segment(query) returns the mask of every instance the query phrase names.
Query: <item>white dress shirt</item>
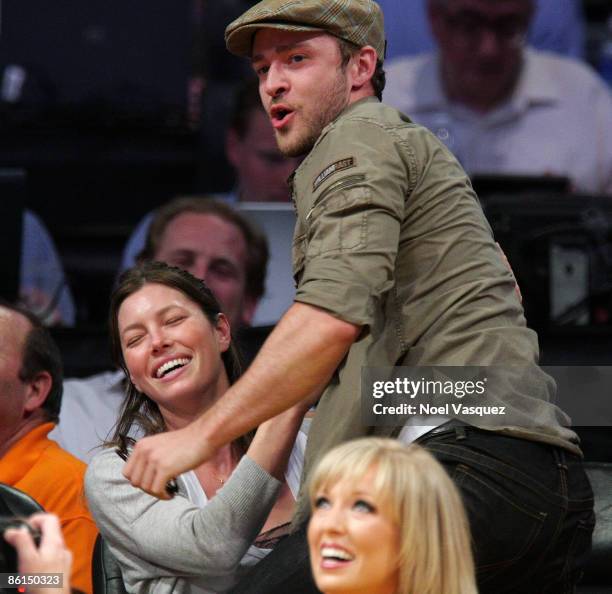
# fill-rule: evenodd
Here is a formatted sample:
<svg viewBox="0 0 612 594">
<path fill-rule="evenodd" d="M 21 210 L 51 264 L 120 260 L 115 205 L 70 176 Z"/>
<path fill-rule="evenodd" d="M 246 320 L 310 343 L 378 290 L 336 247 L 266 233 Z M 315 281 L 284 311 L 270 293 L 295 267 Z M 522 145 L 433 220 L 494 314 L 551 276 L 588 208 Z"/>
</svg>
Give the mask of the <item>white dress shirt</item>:
<svg viewBox="0 0 612 594">
<path fill-rule="evenodd" d="M 400 58 L 387 64 L 387 84 L 383 100 L 434 132 L 452 150 L 469 174 L 559 175 L 569 177 L 576 192 L 612 195 L 612 94 L 603 81 L 587 66 L 571 59 L 526 49 L 522 73 L 514 92 L 505 103 L 485 114 L 475 112 L 460 104 L 449 101 L 444 93 L 439 73 L 439 55 L 431 53 L 414 58 Z"/>
</svg>

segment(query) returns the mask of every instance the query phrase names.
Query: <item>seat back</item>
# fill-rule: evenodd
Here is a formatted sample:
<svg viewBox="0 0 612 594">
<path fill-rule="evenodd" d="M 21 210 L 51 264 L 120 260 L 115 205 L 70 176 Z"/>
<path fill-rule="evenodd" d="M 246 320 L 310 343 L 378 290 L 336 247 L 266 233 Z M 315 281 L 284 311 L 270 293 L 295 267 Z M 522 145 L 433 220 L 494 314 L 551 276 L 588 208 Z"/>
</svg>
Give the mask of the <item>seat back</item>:
<svg viewBox="0 0 612 594">
<path fill-rule="evenodd" d="M 43 507 L 29 495 L 22 491 L 4 483 L 0 483 L 0 516 L 22 517 L 27 517 L 35 513 L 44 512 Z"/>
<path fill-rule="evenodd" d="M 594 494 L 594 505 L 596 520 L 592 543 L 592 551 L 585 566 L 583 578 L 578 589 L 578 593 L 590 593 L 605 594 L 612 593 L 612 463 L 602 462 L 585 462 L 585 469 L 590 480 Z"/>
<path fill-rule="evenodd" d="M 44 509 L 30 496 L 22 491 L 4 483 L 0 483 L 0 517 L 7 518 L 26 518 L 35 513 L 44 511 Z M 2 539 L 0 539 L 0 572 L 5 573 L 14 573 L 17 569 L 17 559 L 15 549 Z"/>
<path fill-rule="evenodd" d="M 124 584 L 120 566 L 100 533 L 95 544 L 92 560 L 92 570 L 93 594 L 127 594 Z"/>
</svg>

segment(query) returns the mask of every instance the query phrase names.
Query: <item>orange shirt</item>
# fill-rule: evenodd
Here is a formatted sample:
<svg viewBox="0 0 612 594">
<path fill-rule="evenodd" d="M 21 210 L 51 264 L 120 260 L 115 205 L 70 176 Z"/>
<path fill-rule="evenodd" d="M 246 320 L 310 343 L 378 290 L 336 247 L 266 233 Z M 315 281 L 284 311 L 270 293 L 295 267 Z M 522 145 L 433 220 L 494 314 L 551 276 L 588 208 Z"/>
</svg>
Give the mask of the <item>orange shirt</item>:
<svg viewBox="0 0 612 594">
<path fill-rule="evenodd" d="M 47 434 L 54 428 L 55 423 L 45 423 L 32 430 L 16 443 L 0 460 L 0 481 L 23 491 L 32 497 L 48 512 L 54 513 L 59 517 L 66 544 L 73 554 L 73 567 L 70 585 L 88 594 L 92 592 L 91 563 L 93 550 L 98 530 L 87 508 L 83 486 L 83 481 L 86 468 L 85 464 L 61 448 L 57 443 L 47 438 Z"/>
</svg>

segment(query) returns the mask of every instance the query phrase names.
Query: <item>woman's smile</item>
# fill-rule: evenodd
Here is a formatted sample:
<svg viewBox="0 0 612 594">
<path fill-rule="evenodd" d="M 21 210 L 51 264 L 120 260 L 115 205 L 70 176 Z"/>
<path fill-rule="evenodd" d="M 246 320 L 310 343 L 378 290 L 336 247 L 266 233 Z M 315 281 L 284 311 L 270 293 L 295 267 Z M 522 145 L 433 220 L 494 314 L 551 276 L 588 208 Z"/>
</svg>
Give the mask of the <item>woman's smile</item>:
<svg viewBox="0 0 612 594">
<path fill-rule="evenodd" d="M 149 283 L 126 298 L 119 309 L 118 320 L 123 356 L 131 378 L 135 386 L 159 405 L 163 415 L 166 410 L 195 410 L 209 405 L 227 389 L 227 379 L 220 355 L 229 347 L 230 337 L 229 327 L 224 316 L 220 314 L 216 326 L 209 321 L 198 305 L 178 290 L 158 283 Z"/>
</svg>

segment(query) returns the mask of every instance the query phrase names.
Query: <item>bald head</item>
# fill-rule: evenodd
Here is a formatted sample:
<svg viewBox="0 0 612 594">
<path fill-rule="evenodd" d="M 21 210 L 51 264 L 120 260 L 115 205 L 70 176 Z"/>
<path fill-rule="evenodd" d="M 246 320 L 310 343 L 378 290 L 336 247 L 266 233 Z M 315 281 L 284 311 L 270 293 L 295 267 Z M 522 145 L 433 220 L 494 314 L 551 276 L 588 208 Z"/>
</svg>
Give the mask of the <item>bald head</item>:
<svg viewBox="0 0 612 594">
<path fill-rule="evenodd" d="M 40 408 L 43 420 L 58 421 L 62 392 L 62 365 L 59 350 L 48 331 L 36 317 L 28 311 L 6 303 L 0 303 L 0 418 L 6 413 L 2 422 L 12 413 L 15 422 L 16 408 L 21 408 L 21 416 L 29 417 L 34 408 Z M 33 391 L 37 396 L 31 399 Z"/>
<path fill-rule="evenodd" d="M 15 361 L 20 369 L 22 360 L 25 343 L 28 335 L 32 329 L 32 325 L 28 318 L 21 312 L 4 306 L 0 306 L 0 361 L 11 361 L 14 365 Z"/>
</svg>

